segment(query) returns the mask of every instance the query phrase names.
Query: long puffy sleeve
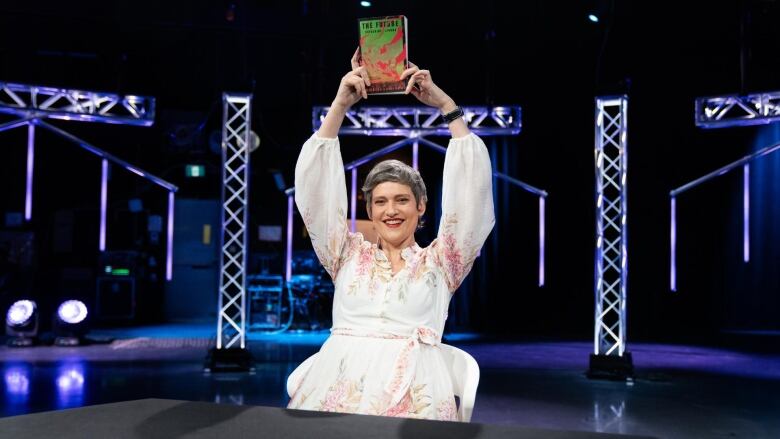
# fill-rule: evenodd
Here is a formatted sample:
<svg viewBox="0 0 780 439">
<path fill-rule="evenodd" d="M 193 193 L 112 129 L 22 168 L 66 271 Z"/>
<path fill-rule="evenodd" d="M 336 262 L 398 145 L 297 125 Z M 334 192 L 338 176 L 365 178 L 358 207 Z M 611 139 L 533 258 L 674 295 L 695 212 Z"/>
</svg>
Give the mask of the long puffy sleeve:
<svg viewBox="0 0 780 439">
<path fill-rule="evenodd" d="M 431 245 L 437 265 L 442 269 L 449 289 L 451 293 L 455 291 L 469 272 L 478 253 L 495 223 L 492 184 L 492 169 L 489 155 L 485 143 L 476 135 L 472 133 L 466 136 L 450 140 L 445 157 L 442 191 L 442 216 L 436 240 Z"/>
<path fill-rule="evenodd" d="M 346 246 L 351 234 L 348 230 L 346 213 L 347 205 L 347 197 L 344 168 L 338 138 L 321 138 L 314 134 L 304 144 L 297 160 L 295 171 L 295 200 L 311 239 L 315 251 L 322 265 L 335 281 L 338 272 L 346 256 Z"/>
</svg>

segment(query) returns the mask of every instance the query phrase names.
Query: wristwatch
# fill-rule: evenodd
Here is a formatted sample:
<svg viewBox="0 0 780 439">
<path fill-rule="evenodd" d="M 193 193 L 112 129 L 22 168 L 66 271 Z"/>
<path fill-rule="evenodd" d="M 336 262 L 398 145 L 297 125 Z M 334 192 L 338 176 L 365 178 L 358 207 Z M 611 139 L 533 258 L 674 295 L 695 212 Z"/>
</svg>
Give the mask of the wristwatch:
<svg viewBox="0 0 780 439">
<path fill-rule="evenodd" d="M 460 106 L 456 106 L 456 108 L 452 111 L 442 115 L 443 118 L 448 124 L 464 116 L 464 112 L 462 108 Z"/>
</svg>

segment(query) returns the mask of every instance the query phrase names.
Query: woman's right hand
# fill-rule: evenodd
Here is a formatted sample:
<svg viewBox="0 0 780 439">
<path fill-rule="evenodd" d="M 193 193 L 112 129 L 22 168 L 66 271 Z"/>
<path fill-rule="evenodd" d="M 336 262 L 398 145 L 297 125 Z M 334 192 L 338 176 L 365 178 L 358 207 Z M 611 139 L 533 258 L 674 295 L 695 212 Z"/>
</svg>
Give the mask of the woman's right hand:
<svg viewBox="0 0 780 439">
<path fill-rule="evenodd" d="M 344 110 L 349 108 L 358 102 L 362 98 L 367 99 L 367 94 L 366 87 L 371 84 L 369 78 L 366 68 L 359 65 L 359 48 L 357 48 L 351 60 L 352 70 L 344 76 L 341 80 L 338 91 L 331 107 L 339 107 Z"/>
</svg>

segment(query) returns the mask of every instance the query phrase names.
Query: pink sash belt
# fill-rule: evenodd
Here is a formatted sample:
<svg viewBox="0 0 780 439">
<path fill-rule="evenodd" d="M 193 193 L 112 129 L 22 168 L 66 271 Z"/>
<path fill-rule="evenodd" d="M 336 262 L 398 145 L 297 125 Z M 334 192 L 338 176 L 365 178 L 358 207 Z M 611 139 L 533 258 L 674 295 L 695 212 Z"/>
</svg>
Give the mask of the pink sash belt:
<svg viewBox="0 0 780 439">
<path fill-rule="evenodd" d="M 432 329 L 426 326 L 421 326 L 414 329 L 410 335 L 401 335 L 367 331 L 355 330 L 347 328 L 333 328 L 330 334 L 374 338 L 406 340 L 405 344 L 397 356 L 392 369 L 392 374 L 385 387 L 385 392 L 390 396 L 390 403 L 388 407 L 393 407 L 399 403 L 409 389 L 415 372 L 420 350 L 420 343 L 432 346 L 438 345 L 440 341 L 439 335 Z"/>
</svg>

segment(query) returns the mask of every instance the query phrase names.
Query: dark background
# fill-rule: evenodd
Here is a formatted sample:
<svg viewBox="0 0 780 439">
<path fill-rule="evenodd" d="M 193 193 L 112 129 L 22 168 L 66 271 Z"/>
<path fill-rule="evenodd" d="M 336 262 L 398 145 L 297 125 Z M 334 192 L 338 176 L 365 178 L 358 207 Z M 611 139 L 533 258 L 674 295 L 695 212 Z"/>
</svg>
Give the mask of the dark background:
<svg viewBox="0 0 780 439">
<path fill-rule="evenodd" d="M 754 164 L 752 175 L 752 261 L 741 263 L 741 172 L 729 174 L 681 196 L 678 205 L 678 293 L 669 292 L 669 190 L 780 139 L 780 132 L 772 126 L 704 130 L 694 127 L 694 99 L 699 96 L 779 90 L 780 6 L 774 1 L 675 2 L 667 1 L 374 1 L 369 9 L 356 1 L 222 1 L 4 2 L 0 6 L 0 81 L 153 96 L 157 103 L 157 120 L 152 128 L 53 122 L 124 159 L 179 185 L 181 198 L 219 198 L 220 162 L 208 139 L 220 130 L 222 91 L 253 92 L 253 126 L 262 143 L 252 157 L 252 241 L 258 224 L 284 224 L 286 203 L 272 176 L 279 171 L 291 186 L 296 153 L 311 131 L 311 106 L 329 104 L 357 43 L 357 17 L 402 13 L 408 16 L 411 61 L 430 70 L 436 82 L 462 105 L 516 104 L 523 107 L 523 132 L 516 138 L 491 141 L 498 169 L 547 191 L 547 285 L 537 287 L 537 200 L 528 194 L 497 182 L 497 225 L 463 292 L 455 297 L 450 328 L 505 334 L 589 338 L 593 328 L 594 188 L 594 96 L 627 92 L 629 99 L 629 340 L 717 341 L 726 330 L 780 330 L 779 240 L 780 159 L 771 156 Z M 14 291 L 29 289 L 40 295 L 53 294 L 64 267 L 96 268 L 99 160 L 47 133 L 37 138 L 34 222 L 22 228 L 36 233 L 35 281 Z M 144 240 L 143 221 L 127 212 L 127 199 L 142 198 L 149 213 L 165 215 L 166 196 L 158 187 L 126 176 L 119 185 L 113 182 L 109 213 L 112 248 L 135 249 L 162 257 L 161 248 Z M 18 129 L 0 134 L 0 209 L 4 213 L 24 210 L 25 131 Z M 345 162 L 391 142 L 388 138 L 343 138 Z M 424 151 L 420 167 L 433 195 L 438 191 L 442 157 Z M 58 215 L 71 215 L 73 246 L 54 251 Z M 206 164 L 207 178 L 196 181 L 184 179 L 184 164 Z M 416 104 L 411 97 L 373 97 L 368 105 Z M 146 319 L 161 319 L 152 299 Z M 434 223 L 419 236 L 422 243 L 433 236 Z M 600 23 L 587 21 L 589 12 L 599 13 Z M 298 235 L 296 247 L 303 249 L 308 243 Z M 164 295 L 161 281 L 149 286 Z"/>
</svg>

